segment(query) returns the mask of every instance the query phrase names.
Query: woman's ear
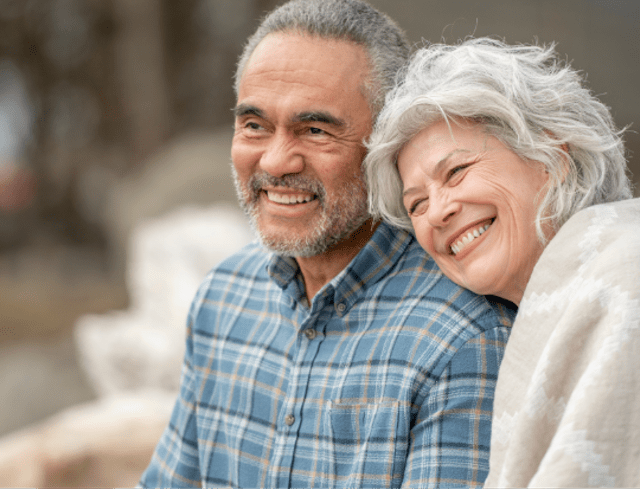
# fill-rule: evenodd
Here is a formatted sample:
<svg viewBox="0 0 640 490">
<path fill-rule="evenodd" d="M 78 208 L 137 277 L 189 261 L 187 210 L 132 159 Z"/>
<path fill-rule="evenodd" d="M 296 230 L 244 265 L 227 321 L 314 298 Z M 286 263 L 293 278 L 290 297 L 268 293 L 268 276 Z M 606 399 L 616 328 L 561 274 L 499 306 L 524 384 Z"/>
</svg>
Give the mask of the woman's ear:
<svg viewBox="0 0 640 490">
<path fill-rule="evenodd" d="M 571 167 L 571 157 L 569 151 L 569 147 L 567 143 L 563 143 L 561 146 L 562 152 L 563 153 L 562 158 L 560 172 L 560 180 L 563 184 L 569 172 Z"/>
<path fill-rule="evenodd" d="M 559 147 L 559 155 L 561 160 L 561 164 L 559 170 L 560 183 L 564 183 L 565 180 L 571 169 L 571 163 L 572 159 L 569 150 L 569 145 L 566 143 L 562 143 Z M 556 136 L 550 132 L 545 130 L 545 133 L 552 138 L 557 141 Z"/>
</svg>

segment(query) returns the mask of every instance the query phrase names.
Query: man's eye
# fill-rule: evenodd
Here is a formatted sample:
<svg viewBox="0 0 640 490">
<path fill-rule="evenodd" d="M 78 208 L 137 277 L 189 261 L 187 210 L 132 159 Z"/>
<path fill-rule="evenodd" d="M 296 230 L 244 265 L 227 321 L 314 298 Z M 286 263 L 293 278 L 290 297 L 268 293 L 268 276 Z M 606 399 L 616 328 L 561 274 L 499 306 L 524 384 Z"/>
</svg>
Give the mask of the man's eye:
<svg viewBox="0 0 640 490">
<path fill-rule="evenodd" d="M 259 124 L 255 122 L 247 122 L 244 126 L 245 128 L 253 130 L 258 130 L 262 129 L 262 126 Z"/>
<path fill-rule="evenodd" d="M 325 131 L 319 128 L 315 127 L 312 127 L 308 128 L 309 133 L 313 134 L 314 135 L 320 135 L 325 134 Z"/>
</svg>

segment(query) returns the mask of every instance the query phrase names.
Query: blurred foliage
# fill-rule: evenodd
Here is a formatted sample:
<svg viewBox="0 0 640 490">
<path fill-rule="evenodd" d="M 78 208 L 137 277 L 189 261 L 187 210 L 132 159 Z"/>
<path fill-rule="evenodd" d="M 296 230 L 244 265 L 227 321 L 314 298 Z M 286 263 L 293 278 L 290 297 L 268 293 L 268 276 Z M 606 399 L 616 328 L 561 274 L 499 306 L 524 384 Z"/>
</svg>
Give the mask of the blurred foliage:
<svg viewBox="0 0 640 490">
<path fill-rule="evenodd" d="M 230 110 L 233 104 L 232 78 L 236 60 L 243 43 L 264 11 L 271 9 L 278 2 L 266 0 L 109 0 L 0 0 L 0 232 L 0 247 L 21 245 L 44 235 L 65 241 L 99 244 L 106 242 L 101 221 L 100 198 L 112 182 L 125 176 L 176 133 L 194 128 L 211 128 L 232 122 Z M 2 189 L 10 202 L 2 206 Z"/>
<path fill-rule="evenodd" d="M 232 80 L 238 53 L 264 13 L 284 0 L 0 0 L 0 249 L 46 240 L 105 246 L 104 200 L 114 183 L 137 171 L 143 162 L 173 136 L 196 129 L 209 129 L 232 123 L 233 90 Z M 431 0 L 371 0 L 372 4 L 389 13 L 417 39 L 424 36 L 433 40 L 452 33 L 507 36 L 509 42 L 560 41 L 560 50 L 574 55 L 603 92 L 613 92 L 638 73 L 631 59 L 639 53 L 636 15 L 640 10 L 630 1 L 609 2 L 568 0 L 566 13 L 551 0 L 508 2 L 497 1 L 476 3 L 453 0 L 445 4 Z M 628 124 L 630 108 L 605 94 L 620 124 Z M 629 133 L 630 150 L 640 147 L 638 133 Z"/>
</svg>

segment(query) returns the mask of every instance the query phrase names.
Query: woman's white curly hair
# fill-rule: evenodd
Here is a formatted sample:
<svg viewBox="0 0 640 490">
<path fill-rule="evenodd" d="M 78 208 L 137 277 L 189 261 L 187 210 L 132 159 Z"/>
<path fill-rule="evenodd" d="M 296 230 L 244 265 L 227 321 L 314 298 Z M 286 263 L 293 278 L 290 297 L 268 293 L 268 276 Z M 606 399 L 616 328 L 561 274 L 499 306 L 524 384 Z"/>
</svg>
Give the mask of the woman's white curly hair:
<svg viewBox="0 0 640 490">
<path fill-rule="evenodd" d="M 411 230 L 412 226 L 402 201 L 402 184 L 397 168 L 397 156 L 402 147 L 422 130 L 440 120 L 470 120 L 481 124 L 488 133 L 494 136 L 523 159 L 543 163 L 550 177 L 550 188 L 539 204 L 536 223 L 539 239 L 546 244 L 543 224 L 550 224 L 555 231 L 573 214 L 587 206 L 633 197 L 628 176 L 621 131 L 615 128 L 609 109 L 586 88 L 581 74 L 559 60 L 554 46 L 508 45 L 498 40 L 487 38 L 465 40 L 457 45 L 434 44 L 421 49 L 413 55 L 407 67 L 400 73 L 396 87 L 390 92 L 368 144 L 369 153 L 364 163 L 369 189 L 369 205 L 374 217 L 384 219 L 402 228 Z"/>
</svg>

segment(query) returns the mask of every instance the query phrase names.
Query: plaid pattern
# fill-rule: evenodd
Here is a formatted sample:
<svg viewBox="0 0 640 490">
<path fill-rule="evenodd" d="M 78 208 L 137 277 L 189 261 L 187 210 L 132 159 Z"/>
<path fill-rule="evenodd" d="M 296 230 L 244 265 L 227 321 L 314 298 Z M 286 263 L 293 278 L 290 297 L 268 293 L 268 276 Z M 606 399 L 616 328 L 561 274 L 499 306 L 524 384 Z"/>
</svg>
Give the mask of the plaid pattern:
<svg viewBox="0 0 640 490">
<path fill-rule="evenodd" d="M 296 261 L 267 254 L 255 243 L 218 266 L 203 283 L 191 307 L 180 394 L 170 422 L 139 485 L 146 487 L 322 487 L 458 487 L 481 486 L 487 474 L 493 397 L 498 370 L 515 312 L 462 289 L 445 278 L 411 235 L 381 223 L 370 242 L 347 267 L 318 293 L 308 306 Z"/>
</svg>

